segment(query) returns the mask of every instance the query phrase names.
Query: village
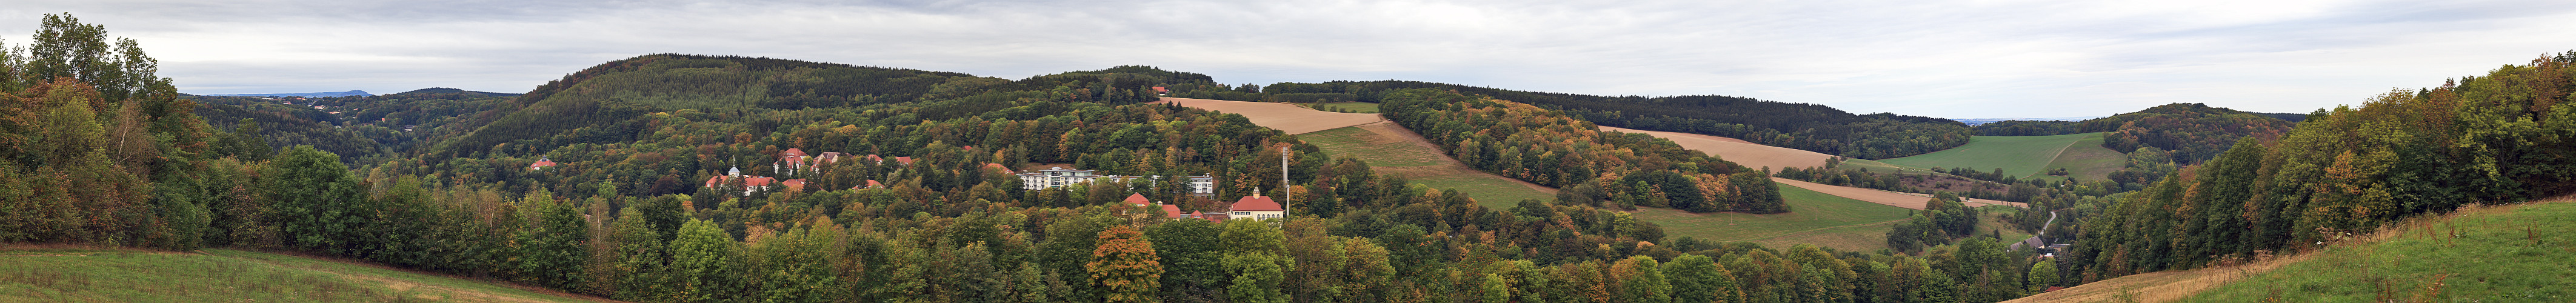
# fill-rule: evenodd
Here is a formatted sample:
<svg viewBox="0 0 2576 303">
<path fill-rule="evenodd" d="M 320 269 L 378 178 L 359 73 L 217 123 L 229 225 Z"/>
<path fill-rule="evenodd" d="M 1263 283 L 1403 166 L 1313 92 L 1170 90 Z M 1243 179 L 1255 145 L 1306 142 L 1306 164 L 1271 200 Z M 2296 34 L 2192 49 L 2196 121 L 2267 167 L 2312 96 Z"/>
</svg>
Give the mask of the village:
<svg viewBox="0 0 2576 303">
<path fill-rule="evenodd" d="M 1141 194 L 1131 194 L 1121 202 L 1138 208 L 1157 209 L 1168 219 L 1198 219 L 1219 222 L 1236 219 L 1280 219 L 1289 217 L 1284 198 L 1275 200 L 1257 189 L 1250 195 L 1242 197 L 1231 203 L 1221 203 L 1223 210 L 1186 211 L 1176 204 L 1155 201 Z M 1160 176 L 1098 175 L 1096 170 L 1075 169 L 1057 166 L 1026 172 L 1015 171 L 999 163 L 986 163 L 984 167 L 1017 176 L 1022 183 L 1021 190 L 1038 190 L 1084 184 L 1124 183 L 1140 181 L 1161 182 Z M 814 173 L 824 164 L 835 163 L 845 158 L 855 158 L 875 164 L 893 163 L 908 166 L 915 162 L 914 158 L 902 156 L 888 157 L 872 154 L 858 156 L 837 152 L 807 153 L 799 148 L 790 148 L 777 154 L 779 160 L 771 164 L 771 173 L 790 176 Z M 732 167 L 725 174 L 712 176 L 703 182 L 701 188 L 718 192 L 732 192 L 730 183 L 741 186 L 738 195 L 743 196 L 772 191 L 803 192 L 810 183 L 805 179 L 780 179 L 768 176 L 746 175 L 740 167 Z M 1215 199 L 1217 186 L 1212 175 L 1179 177 L 1189 198 Z M 526 168 L 531 171 L 554 169 L 558 163 L 541 157 Z M 848 190 L 857 190 L 885 188 L 883 182 L 871 179 Z"/>
</svg>

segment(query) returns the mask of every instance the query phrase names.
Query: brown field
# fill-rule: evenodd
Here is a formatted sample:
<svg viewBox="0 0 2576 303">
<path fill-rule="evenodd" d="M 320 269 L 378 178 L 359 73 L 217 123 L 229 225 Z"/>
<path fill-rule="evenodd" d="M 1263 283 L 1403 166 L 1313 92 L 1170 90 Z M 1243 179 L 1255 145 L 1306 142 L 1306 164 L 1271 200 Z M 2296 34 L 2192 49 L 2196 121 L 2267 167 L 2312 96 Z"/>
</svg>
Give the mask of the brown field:
<svg viewBox="0 0 2576 303">
<path fill-rule="evenodd" d="M 1929 199 L 1928 195 L 1829 185 L 1782 178 L 1772 178 L 1775 182 L 1791 185 L 1832 195 L 1909 209 L 1924 209 Z M 1972 207 L 1990 205 L 2008 205 L 2018 207 L 2028 207 L 2024 203 L 1979 199 L 1968 199 L 1963 204 Z"/>
<path fill-rule="evenodd" d="M 1321 111 L 1286 103 L 1249 102 L 1182 98 L 1163 98 L 1158 103 L 1169 103 L 1207 110 L 1243 115 L 1254 124 L 1282 131 L 1289 134 L 1299 134 L 1384 121 L 1378 114 L 1338 113 Z"/>
<path fill-rule="evenodd" d="M 1750 168 L 1769 168 L 1774 171 L 1788 167 L 1818 167 L 1833 156 L 1810 151 L 1756 144 L 1740 139 L 1707 135 L 1657 131 L 1648 131 L 1602 126 L 1601 130 L 1606 131 L 1636 133 L 1643 133 L 1670 140 L 1686 148 L 1706 152 Z"/>
</svg>

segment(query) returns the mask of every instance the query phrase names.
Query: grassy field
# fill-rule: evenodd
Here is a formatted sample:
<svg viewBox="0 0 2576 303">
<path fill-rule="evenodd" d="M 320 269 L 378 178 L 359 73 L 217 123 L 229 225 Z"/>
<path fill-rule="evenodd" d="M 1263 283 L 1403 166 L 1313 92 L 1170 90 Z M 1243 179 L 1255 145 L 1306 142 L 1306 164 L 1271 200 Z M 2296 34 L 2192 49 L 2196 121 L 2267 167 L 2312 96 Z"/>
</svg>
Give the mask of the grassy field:
<svg viewBox="0 0 2576 303">
<path fill-rule="evenodd" d="M 1379 103 L 1357 102 L 1335 102 L 1333 103 L 1320 103 L 1306 104 L 1307 106 L 1318 110 L 1342 112 L 1361 113 L 1379 113 Z"/>
<path fill-rule="evenodd" d="M 1466 167 L 1448 158 L 1445 154 L 1431 147 L 1419 144 L 1406 137 L 1382 133 L 1402 129 L 1391 125 L 1371 125 L 1339 128 L 1297 135 L 1300 139 L 1323 149 L 1326 154 L 1338 157 L 1351 157 L 1366 161 L 1379 173 L 1406 177 L 1414 183 L 1442 190 L 1455 190 L 1467 193 L 1481 205 L 1496 209 L 1509 209 L 1522 199 L 1554 200 L 1554 193 L 1533 188 L 1515 180 Z"/>
<path fill-rule="evenodd" d="M 1410 144 L 1404 144 L 1397 138 L 1392 138 L 1358 127 L 1339 128 L 1297 135 L 1302 141 L 1319 146 L 1329 155 L 1340 157 L 1353 157 L 1366 162 L 1374 167 L 1402 167 L 1439 165 L 1446 155 L 1439 151 Z"/>
<path fill-rule="evenodd" d="M 2369 239 L 2325 249 L 2302 261 L 2226 283 L 2183 301 L 2206 302 L 2259 302 L 2267 298 L 2331 302 L 2390 301 L 2488 301 L 2565 302 L 2576 299 L 2576 261 L 2576 233 L 2563 232 L 2576 228 L 2576 203 L 2560 202 L 2466 210 L 2444 218 L 2417 219 L 2397 224 L 2377 235 L 2383 239 Z"/>
<path fill-rule="evenodd" d="M 279 301 L 288 302 L 396 302 L 465 301 L 488 302 L 581 302 L 589 299 L 536 292 L 491 283 L 285 255 L 231 250 L 207 250 L 202 253 L 186 253 L 107 249 L 0 247 L 0 301 L 153 302 Z"/>
<path fill-rule="evenodd" d="M 2025 176 L 2041 172 L 2061 153 L 2077 142 L 2087 138 L 2098 138 L 2100 133 L 2048 136 L 2022 136 L 2014 137 L 1980 136 L 1972 137 L 1970 143 L 1956 148 L 1925 154 L 1900 158 L 1879 160 L 1888 164 L 1919 168 L 1972 168 L 1985 171 L 2001 168 L 2006 175 Z"/>
<path fill-rule="evenodd" d="M 1767 247 L 1784 248 L 1800 243 L 1810 243 L 1850 251 L 1872 251 L 1885 248 L 1885 235 L 1896 223 L 1907 219 L 1910 213 L 1907 209 L 1829 195 L 1788 185 L 1779 185 L 1779 191 L 1792 207 L 1792 213 L 1760 215 L 1737 213 L 1706 213 L 1696 214 L 1670 209 L 1647 209 L 1633 214 L 1638 218 L 1657 223 L 1664 227 L 1668 240 L 1688 236 L 1705 240 L 1759 243 Z"/>
<path fill-rule="evenodd" d="M 2073 142 L 2040 172 L 2034 172 L 2022 177 L 2026 178 L 2044 176 L 2044 171 L 2062 168 L 2067 169 L 2070 176 L 2081 180 L 2107 180 L 2107 175 L 2122 169 L 2126 162 L 2126 154 L 2101 147 L 2103 137 L 2093 136 Z"/>
</svg>

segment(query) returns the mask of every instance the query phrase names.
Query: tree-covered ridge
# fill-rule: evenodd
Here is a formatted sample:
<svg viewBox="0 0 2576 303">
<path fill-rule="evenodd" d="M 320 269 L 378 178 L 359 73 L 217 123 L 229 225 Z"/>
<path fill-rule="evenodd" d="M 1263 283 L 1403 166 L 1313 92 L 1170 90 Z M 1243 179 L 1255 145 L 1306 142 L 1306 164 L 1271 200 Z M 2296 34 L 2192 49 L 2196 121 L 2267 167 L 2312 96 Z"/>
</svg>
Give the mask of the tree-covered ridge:
<svg viewBox="0 0 2576 303">
<path fill-rule="evenodd" d="M 1173 96 L 1248 101 L 1292 102 L 1381 101 L 1384 95 L 1397 90 L 1421 88 L 1448 90 L 1521 102 L 1557 110 L 1600 125 L 1636 129 L 1706 134 L 1744 139 L 1759 144 L 1800 149 L 1854 158 L 1885 159 L 1932 152 L 1966 144 L 1971 133 L 1966 125 L 1945 119 L 1883 113 L 1859 115 L 1817 104 L 1779 102 L 1727 96 L 1676 96 L 1672 97 L 1604 96 L 1519 91 L 1428 82 L 1386 80 L 1382 81 L 1334 81 L 1319 83 L 1280 83 L 1267 86 L 1178 86 Z"/>
<path fill-rule="evenodd" d="M 1522 180 L 1566 189 L 1574 203 L 1595 204 L 1613 200 L 1624 206 L 1666 207 L 1696 212 L 1725 211 L 1777 213 L 1790 211 L 1765 172 L 1685 149 L 1669 141 L 1642 134 L 1603 134 L 1590 124 L 1562 113 L 1526 104 L 1433 89 L 1410 89 L 1385 93 L 1381 109 L 1394 121 L 1419 131 L 1462 162 L 1479 169 Z"/>
<path fill-rule="evenodd" d="M 2258 137 L 2239 141 L 2214 159 L 2186 169 L 2122 200 L 2098 220 L 2085 220 L 2082 238 L 2070 252 L 2068 276 L 2090 281 L 2152 271 L 2195 268 L 2255 256 L 2312 250 L 2407 216 L 2446 212 L 2469 203 L 2509 203 L 2576 192 L 2576 105 L 2569 102 L 2576 89 L 2576 51 L 2502 67 L 2482 77 L 2463 77 L 2432 89 L 2393 91 L 2370 99 L 2359 108 L 2345 107 L 2319 111 L 2277 139 Z"/>
</svg>

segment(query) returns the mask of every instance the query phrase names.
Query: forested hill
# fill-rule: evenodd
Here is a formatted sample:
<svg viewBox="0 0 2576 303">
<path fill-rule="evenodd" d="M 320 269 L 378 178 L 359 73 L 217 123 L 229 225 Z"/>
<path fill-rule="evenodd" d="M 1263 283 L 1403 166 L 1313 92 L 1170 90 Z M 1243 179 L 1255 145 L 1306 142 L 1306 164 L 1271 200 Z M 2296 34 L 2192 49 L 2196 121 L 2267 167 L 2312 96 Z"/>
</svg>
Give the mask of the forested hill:
<svg viewBox="0 0 2576 303">
<path fill-rule="evenodd" d="M 2089 281 L 2147 272 L 2195 268 L 2255 257 L 2318 250 L 2411 216 L 2451 212 L 2471 203 L 2506 204 L 2576 192 L 2576 101 L 2576 50 L 2520 65 L 2505 65 L 2485 75 L 2454 79 L 2431 89 L 2390 91 L 2369 99 L 2359 107 L 2339 107 L 2309 115 L 2299 126 L 2275 138 L 2241 140 L 2215 158 L 2126 197 L 2093 219 L 2082 221 L 2081 237 L 2065 255 L 2070 275 Z M 2409 265 L 2478 260 L 2434 260 Z"/>
<path fill-rule="evenodd" d="M 2294 123 L 2277 118 L 2283 116 L 2302 117 L 2306 115 L 2252 113 L 2194 103 L 2174 103 L 2153 107 L 2135 112 L 2081 121 L 2004 121 L 1974 126 L 1979 136 L 2036 136 L 2107 132 L 2103 146 L 2115 151 L 2137 154 L 2140 147 L 2154 147 L 2148 154 L 2165 154 L 2173 163 L 2190 164 L 2207 160 L 2226 150 L 2240 138 L 2250 136 L 2273 137 L 2289 130 Z"/>
<path fill-rule="evenodd" d="M 1739 97 L 1706 95 L 1662 97 L 1606 96 L 1520 91 L 1429 82 L 1387 80 L 1383 81 L 1335 81 L 1320 83 L 1279 83 L 1264 87 L 1179 87 L 1174 96 L 1249 101 L 1300 102 L 1358 101 L 1379 102 L 1384 94 L 1396 90 L 1420 88 L 1439 89 L 1516 101 L 1566 112 L 1599 125 L 1637 129 L 1694 133 L 1733 137 L 1767 145 L 1780 146 L 1856 158 L 1879 159 L 1900 157 L 1937 151 L 1965 144 L 1971 133 L 1965 124 L 1946 119 L 1885 113 L 1860 115 L 1818 104 L 1778 102 Z"/>
</svg>

